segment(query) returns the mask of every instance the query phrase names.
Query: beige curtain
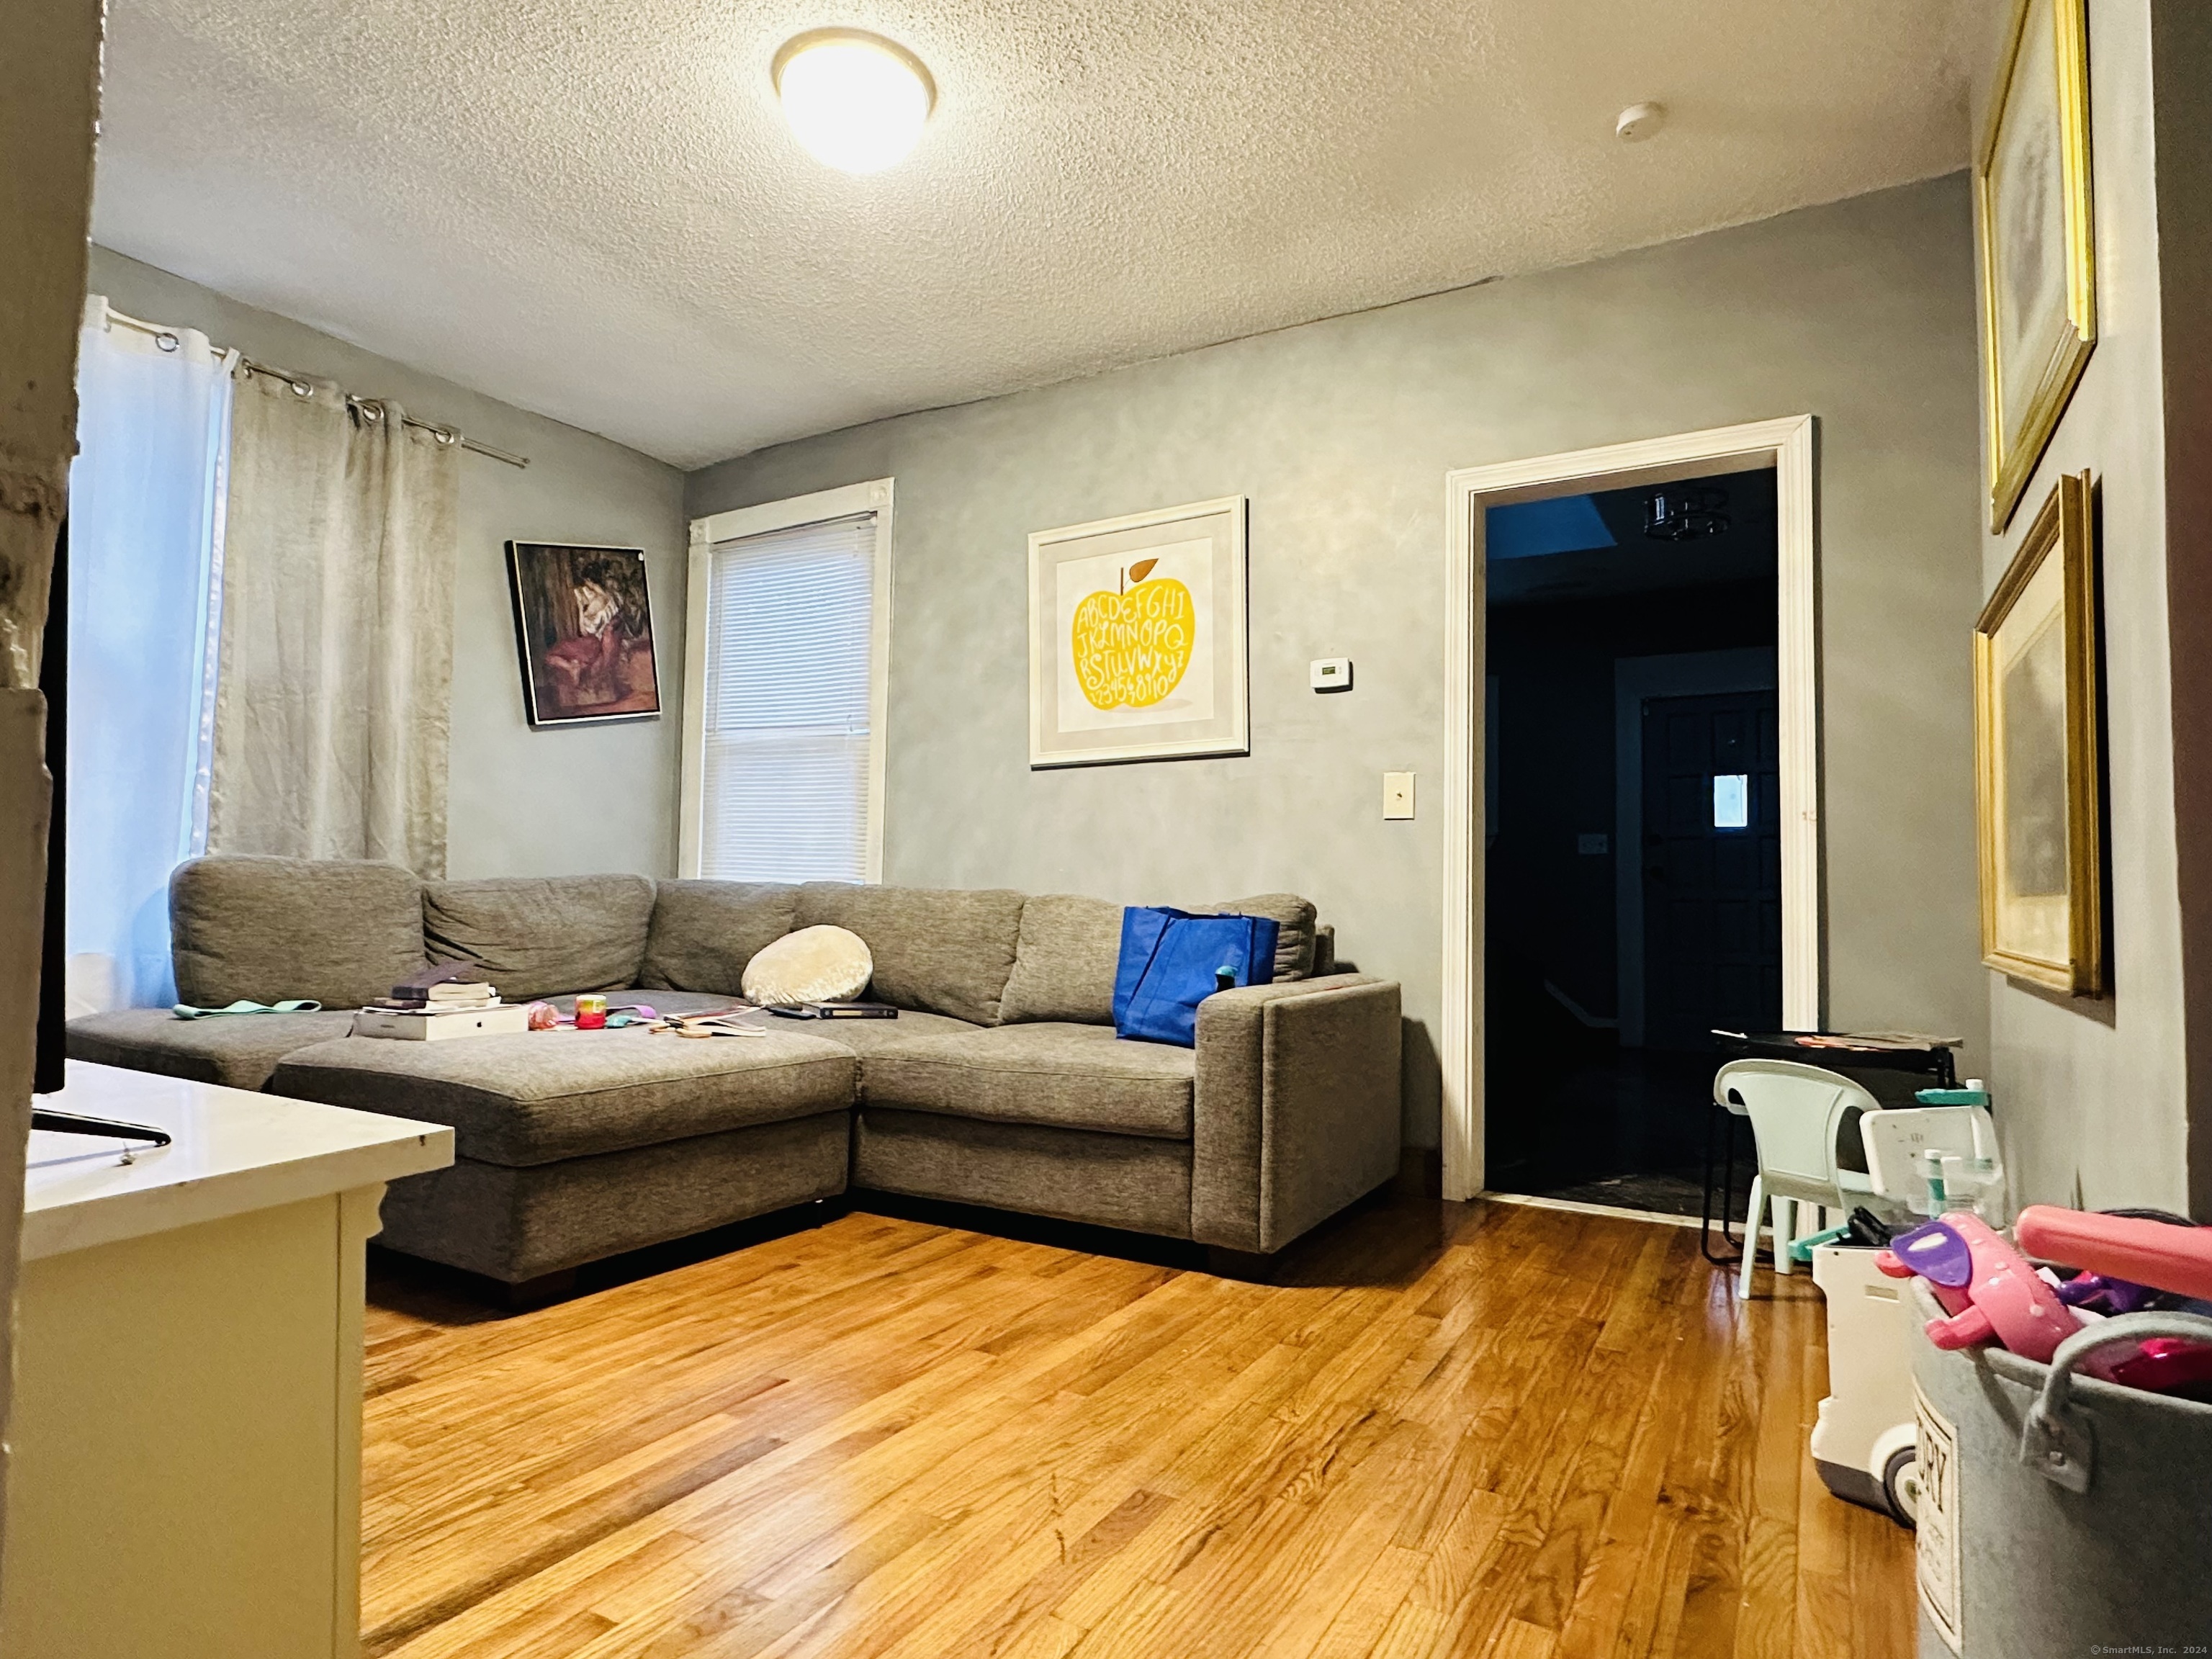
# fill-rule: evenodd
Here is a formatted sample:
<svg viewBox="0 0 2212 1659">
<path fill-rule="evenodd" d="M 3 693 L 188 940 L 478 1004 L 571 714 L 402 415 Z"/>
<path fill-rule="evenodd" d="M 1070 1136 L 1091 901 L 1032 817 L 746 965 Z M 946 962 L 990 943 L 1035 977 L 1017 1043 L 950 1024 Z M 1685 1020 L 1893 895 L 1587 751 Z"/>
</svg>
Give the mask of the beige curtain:
<svg viewBox="0 0 2212 1659">
<path fill-rule="evenodd" d="M 234 404 L 209 829 L 210 851 L 393 860 L 430 878 L 444 874 L 459 451 L 450 436 L 406 426 L 396 404 L 352 410 L 337 386 L 316 381 L 306 390 L 257 372 L 240 378 Z"/>
</svg>

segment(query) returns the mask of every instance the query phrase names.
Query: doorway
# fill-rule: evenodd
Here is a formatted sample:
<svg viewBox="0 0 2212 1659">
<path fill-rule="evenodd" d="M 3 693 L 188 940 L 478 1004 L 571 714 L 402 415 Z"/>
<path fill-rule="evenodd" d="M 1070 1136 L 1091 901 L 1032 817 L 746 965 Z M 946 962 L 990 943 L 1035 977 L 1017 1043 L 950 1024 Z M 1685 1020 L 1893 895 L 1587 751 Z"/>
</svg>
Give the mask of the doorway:
<svg viewBox="0 0 2212 1659">
<path fill-rule="evenodd" d="M 1801 416 L 1467 470 L 1450 475 L 1446 672 L 1443 1149 L 1445 1194 L 1537 1191 L 1641 1207 L 1694 1210 L 1713 1060 L 1711 1028 L 1818 1026 L 1820 999 L 1812 417 Z"/>
<path fill-rule="evenodd" d="M 1486 508 L 1486 1185 L 1491 1190 L 1696 1214 L 1715 1029 L 1772 1030 L 1781 1024 L 1776 672 L 1776 548 L 1773 471 L 1753 469 L 1651 486 L 1576 493 Z"/>
</svg>

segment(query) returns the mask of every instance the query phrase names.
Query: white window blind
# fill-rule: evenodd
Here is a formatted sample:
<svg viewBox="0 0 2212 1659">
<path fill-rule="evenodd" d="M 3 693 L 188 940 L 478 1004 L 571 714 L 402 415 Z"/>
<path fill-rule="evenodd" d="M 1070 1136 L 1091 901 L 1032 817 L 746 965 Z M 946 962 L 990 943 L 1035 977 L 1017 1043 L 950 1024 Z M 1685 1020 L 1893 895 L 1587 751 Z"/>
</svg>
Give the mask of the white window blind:
<svg viewBox="0 0 2212 1659">
<path fill-rule="evenodd" d="M 705 702 L 700 781 L 700 875 L 711 878 L 789 882 L 867 879 L 872 788 L 877 514 L 866 513 L 716 543 L 709 552 Z"/>
</svg>

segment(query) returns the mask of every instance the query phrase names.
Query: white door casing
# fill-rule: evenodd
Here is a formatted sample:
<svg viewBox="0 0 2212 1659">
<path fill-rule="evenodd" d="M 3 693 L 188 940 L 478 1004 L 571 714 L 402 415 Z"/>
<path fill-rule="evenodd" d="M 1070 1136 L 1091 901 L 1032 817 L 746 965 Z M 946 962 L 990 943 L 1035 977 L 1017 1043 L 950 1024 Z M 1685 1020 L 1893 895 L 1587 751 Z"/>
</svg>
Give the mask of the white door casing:
<svg viewBox="0 0 2212 1659">
<path fill-rule="evenodd" d="M 1778 684 L 1783 933 L 1783 1020 L 1791 1029 L 1817 1029 L 1823 1003 L 1819 791 L 1814 417 L 1804 415 L 1454 471 L 1446 477 L 1445 710 L 1442 1057 L 1443 1196 L 1465 1200 L 1484 1189 L 1483 951 L 1484 754 L 1482 708 L 1486 617 L 1484 514 L 1488 507 L 1571 493 L 1632 487 L 1771 466 L 1777 474 Z"/>
</svg>

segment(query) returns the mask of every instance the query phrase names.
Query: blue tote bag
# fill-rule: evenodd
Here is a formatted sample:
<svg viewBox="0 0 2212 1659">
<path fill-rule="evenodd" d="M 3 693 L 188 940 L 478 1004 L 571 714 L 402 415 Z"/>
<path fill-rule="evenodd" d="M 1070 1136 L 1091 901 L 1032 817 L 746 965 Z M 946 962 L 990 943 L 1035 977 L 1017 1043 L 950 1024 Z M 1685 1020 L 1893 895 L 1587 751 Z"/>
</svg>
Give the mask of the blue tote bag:
<svg viewBox="0 0 2212 1659">
<path fill-rule="evenodd" d="M 1279 926 L 1274 921 L 1243 915 L 1199 915 L 1163 907 L 1125 908 L 1114 1000 L 1115 1024 L 1119 1036 L 1194 1048 L 1197 1004 L 1220 989 L 1272 982 Z"/>
</svg>

